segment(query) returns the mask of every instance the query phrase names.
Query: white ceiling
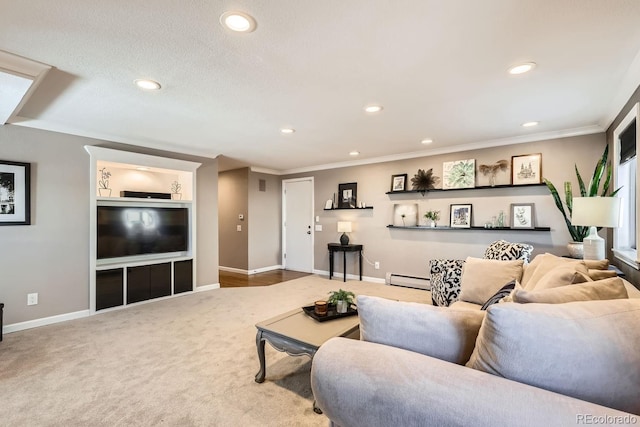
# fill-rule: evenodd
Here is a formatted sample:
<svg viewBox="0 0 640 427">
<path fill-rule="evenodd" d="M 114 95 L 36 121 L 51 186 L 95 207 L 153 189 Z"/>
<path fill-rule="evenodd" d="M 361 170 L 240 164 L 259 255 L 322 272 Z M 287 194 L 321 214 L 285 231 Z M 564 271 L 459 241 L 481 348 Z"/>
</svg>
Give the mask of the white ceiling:
<svg viewBox="0 0 640 427">
<path fill-rule="evenodd" d="M 303 170 L 321 165 L 399 158 L 567 135 L 591 133 L 605 129 L 640 82 L 640 0 L 315 0 L 157 1 L 0 0 L 0 50 L 54 66 L 11 123 L 144 146 L 213 157 L 221 154 L 245 164 L 281 171 Z M 257 30 L 249 34 L 234 34 L 219 25 L 219 15 L 230 9 L 243 10 L 257 19 Z M 140 77 L 158 80 L 164 88 L 156 92 L 142 92 L 131 83 Z M 507 68 L 525 60 L 539 64 L 533 72 L 518 76 L 508 75 Z M 370 102 L 385 105 L 382 113 L 367 116 L 361 108 Z M 286 125 L 297 129 L 293 135 L 282 135 L 278 130 Z M 522 122 L 540 121 L 539 127 L 524 129 Z M 424 137 L 435 140 L 429 147 L 419 144 Z M 352 149 L 362 153 L 355 159 L 348 154 Z"/>
</svg>

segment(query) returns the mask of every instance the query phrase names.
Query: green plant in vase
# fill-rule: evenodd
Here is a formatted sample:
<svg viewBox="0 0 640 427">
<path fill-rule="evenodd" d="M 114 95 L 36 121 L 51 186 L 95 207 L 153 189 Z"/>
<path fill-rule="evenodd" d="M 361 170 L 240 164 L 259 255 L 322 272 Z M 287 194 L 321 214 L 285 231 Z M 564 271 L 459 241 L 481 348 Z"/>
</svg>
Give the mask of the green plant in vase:
<svg viewBox="0 0 640 427">
<path fill-rule="evenodd" d="M 579 197 L 606 197 L 610 186 L 612 172 L 611 166 L 608 162 L 608 145 L 598 161 L 588 186 L 586 186 L 576 164 L 574 166 L 580 192 Z M 589 226 L 576 226 L 571 223 L 571 218 L 573 210 L 573 190 L 572 183 L 568 181 L 564 181 L 564 204 L 555 186 L 547 179 L 543 177 L 543 182 L 545 183 L 552 195 L 556 206 L 562 214 L 569 232 L 574 243 L 582 243 L 584 239 L 589 233 Z M 568 248 L 573 257 L 581 257 L 580 253 L 573 252 L 571 242 Z M 607 196 L 612 197 L 616 195 L 620 189 L 620 187 Z M 599 187 L 603 178 L 602 188 Z"/>
<path fill-rule="evenodd" d="M 431 227 L 436 227 L 437 225 L 437 221 L 439 221 L 440 217 L 440 211 L 430 210 L 424 214 L 424 216 L 427 220 L 431 221 Z"/>
<path fill-rule="evenodd" d="M 340 289 L 337 291 L 332 291 L 328 294 L 330 295 L 327 303 L 336 305 L 336 311 L 339 313 L 346 313 L 348 309 L 354 302 L 355 294 L 352 292 Z"/>
</svg>

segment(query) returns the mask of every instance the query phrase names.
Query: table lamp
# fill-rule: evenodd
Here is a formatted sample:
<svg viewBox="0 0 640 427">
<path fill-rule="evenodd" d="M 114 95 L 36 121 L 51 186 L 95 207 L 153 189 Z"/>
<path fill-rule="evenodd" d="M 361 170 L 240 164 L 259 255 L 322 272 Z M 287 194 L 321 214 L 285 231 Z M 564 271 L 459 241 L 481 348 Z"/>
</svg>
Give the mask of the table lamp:
<svg viewBox="0 0 640 427">
<path fill-rule="evenodd" d="M 616 197 L 573 197 L 572 219 L 571 224 L 579 226 L 586 226 L 590 227 L 590 234 L 583 240 L 584 252 L 583 259 L 594 260 L 605 259 L 605 250 L 604 239 L 597 234 L 597 227 L 620 227 L 620 211 L 621 199 Z"/>
<path fill-rule="evenodd" d="M 337 224 L 337 231 L 343 233 L 340 238 L 340 243 L 343 245 L 348 245 L 349 243 L 349 238 L 347 234 L 345 233 L 349 233 L 352 232 L 351 223 L 352 222 L 346 221 L 338 221 Z"/>
</svg>

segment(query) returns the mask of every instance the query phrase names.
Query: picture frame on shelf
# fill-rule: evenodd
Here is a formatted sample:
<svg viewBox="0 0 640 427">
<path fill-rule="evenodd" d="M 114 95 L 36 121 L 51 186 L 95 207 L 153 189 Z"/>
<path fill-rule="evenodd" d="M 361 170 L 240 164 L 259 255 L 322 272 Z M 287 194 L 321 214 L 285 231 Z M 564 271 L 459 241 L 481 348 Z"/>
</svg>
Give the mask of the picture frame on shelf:
<svg viewBox="0 0 640 427">
<path fill-rule="evenodd" d="M 418 225 L 418 204 L 413 204 L 406 203 L 402 204 L 395 204 L 394 207 L 393 221 L 393 225 L 397 227 L 414 227 Z"/>
<path fill-rule="evenodd" d="M 394 174 L 396 175 L 392 175 L 391 186 L 391 192 L 399 192 L 406 191 L 406 185 L 408 177 L 408 174 Z"/>
<path fill-rule="evenodd" d="M 443 189 L 450 189 L 473 188 L 475 187 L 475 159 L 468 159 L 466 160 L 461 160 L 449 162 L 443 162 Z"/>
<path fill-rule="evenodd" d="M 511 228 L 516 229 L 535 229 L 535 208 L 534 203 L 518 203 L 516 204 L 511 204 L 510 214 L 512 219 L 511 224 Z"/>
<path fill-rule="evenodd" d="M 347 183 L 339 184 L 338 193 L 338 208 L 357 208 L 357 183 Z"/>
<path fill-rule="evenodd" d="M 450 204 L 450 228 L 471 228 L 472 220 L 472 204 Z"/>
<path fill-rule="evenodd" d="M 31 207 L 30 200 L 31 196 L 30 187 L 30 163 L 17 162 L 0 160 L 0 225 L 31 225 Z"/>
<path fill-rule="evenodd" d="M 513 185 L 518 185 L 537 184 L 542 183 L 542 157 L 541 153 L 534 153 L 536 154 L 531 154 L 512 156 L 511 167 L 512 174 L 511 183 Z"/>
</svg>

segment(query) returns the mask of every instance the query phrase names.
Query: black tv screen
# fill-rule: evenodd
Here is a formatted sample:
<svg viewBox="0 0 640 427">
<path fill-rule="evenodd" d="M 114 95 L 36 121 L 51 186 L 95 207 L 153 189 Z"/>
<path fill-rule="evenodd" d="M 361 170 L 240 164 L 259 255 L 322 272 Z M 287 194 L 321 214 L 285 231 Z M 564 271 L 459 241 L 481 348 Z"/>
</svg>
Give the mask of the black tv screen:
<svg viewBox="0 0 640 427">
<path fill-rule="evenodd" d="M 100 259 L 140 255 L 188 251 L 188 237 L 189 233 L 188 208 L 158 207 L 97 206 L 97 258 Z"/>
</svg>

